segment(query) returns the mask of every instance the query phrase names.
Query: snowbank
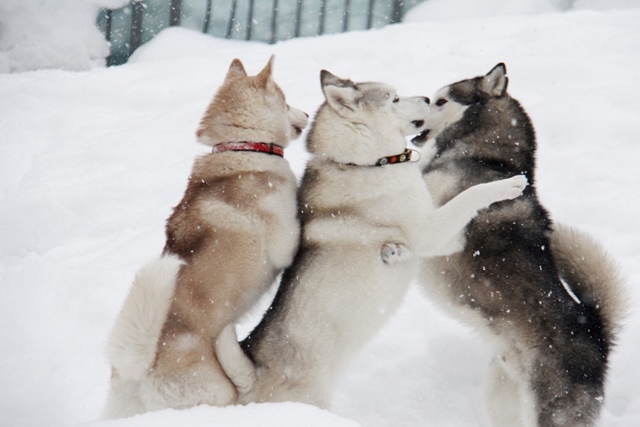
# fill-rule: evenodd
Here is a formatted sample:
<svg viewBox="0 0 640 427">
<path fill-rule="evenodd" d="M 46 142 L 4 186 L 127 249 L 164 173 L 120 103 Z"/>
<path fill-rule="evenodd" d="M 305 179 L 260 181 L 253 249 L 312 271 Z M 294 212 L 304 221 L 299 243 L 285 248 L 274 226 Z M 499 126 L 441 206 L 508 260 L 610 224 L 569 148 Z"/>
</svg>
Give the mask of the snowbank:
<svg viewBox="0 0 640 427">
<path fill-rule="evenodd" d="M 427 0 L 411 9 L 404 18 L 404 22 L 453 21 L 462 19 L 501 16 L 533 15 L 573 10 L 606 10 L 639 8 L 640 4 L 635 0 L 511 0 Z"/>
<path fill-rule="evenodd" d="M 253 404 L 243 407 L 214 408 L 202 406 L 185 411 L 167 410 L 140 415 L 130 419 L 105 421 L 82 424 L 80 427 L 174 427 L 180 425 L 187 425 L 191 427 L 209 427 L 213 426 L 236 427 L 333 427 L 359 427 L 357 423 L 312 406 L 298 403 L 283 403 L 279 404 Z M 184 416 L 187 411 L 188 416 Z"/>
<path fill-rule="evenodd" d="M 105 59 L 109 54 L 109 45 L 95 24 L 98 12 L 103 7 L 116 8 L 126 4 L 129 0 L 1 0 L 0 5 L 0 73 L 11 73 L 42 69 L 86 70 L 105 65 Z"/>
</svg>

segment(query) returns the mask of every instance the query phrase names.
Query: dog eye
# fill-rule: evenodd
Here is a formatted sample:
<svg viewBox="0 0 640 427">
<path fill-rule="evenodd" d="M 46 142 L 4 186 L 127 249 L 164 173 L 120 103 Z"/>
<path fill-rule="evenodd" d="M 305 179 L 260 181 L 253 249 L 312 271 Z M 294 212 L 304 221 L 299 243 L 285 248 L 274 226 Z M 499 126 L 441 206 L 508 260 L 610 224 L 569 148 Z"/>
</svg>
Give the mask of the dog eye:
<svg viewBox="0 0 640 427">
<path fill-rule="evenodd" d="M 439 107 L 444 105 L 448 102 L 447 100 L 443 98 L 440 98 L 436 101 L 435 105 Z"/>
<path fill-rule="evenodd" d="M 393 100 L 392 102 L 394 103 L 398 103 L 400 99 L 399 98 L 397 95 Z"/>
</svg>

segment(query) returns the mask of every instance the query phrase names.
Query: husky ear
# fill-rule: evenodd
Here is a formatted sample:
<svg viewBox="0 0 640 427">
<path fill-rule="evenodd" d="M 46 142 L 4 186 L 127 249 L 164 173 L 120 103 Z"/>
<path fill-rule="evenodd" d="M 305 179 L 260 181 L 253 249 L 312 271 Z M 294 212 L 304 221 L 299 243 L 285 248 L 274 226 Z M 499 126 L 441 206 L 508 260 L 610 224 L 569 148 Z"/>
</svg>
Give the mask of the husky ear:
<svg viewBox="0 0 640 427">
<path fill-rule="evenodd" d="M 504 63 L 499 63 L 485 76 L 481 79 L 480 87 L 484 92 L 494 97 L 501 97 L 506 91 L 508 83 L 508 78 L 506 75 L 506 67 Z"/>
<path fill-rule="evenodd" d="M 241 61 L 236 58 L 231 63 L 228 71 L 224 81 L 248 76 Z"/>
<path fill-rule="evenodd" d="M 273 65 L 275 59 L 275 55 L 271 55 L 268 62 L 265 66 L 256 77 L 258 84 L 262 87 L 266 87 L 271 85 L 274 83 L 272 75 Z"/>
<path fill-rule="evenodd" d="M 357 90 L 354 84 L 349 80 L 341 79 L 326 70 L 322 70 L 320 76 L 321 86 L 326 100 L 329 105 L 337 111 L 344 113 L 348 111 L 353 112 L 356 104 L 356 94 Z"/>
<path fill-rule="evenodd" d="M 320 75 L 320 80 L 323 90 L 325 86 L 333 85 L 334 86 L 340 86 L 343 81 L 343 80 L 329 72 L 329 71 L 322 69 Z"/>
</svg>

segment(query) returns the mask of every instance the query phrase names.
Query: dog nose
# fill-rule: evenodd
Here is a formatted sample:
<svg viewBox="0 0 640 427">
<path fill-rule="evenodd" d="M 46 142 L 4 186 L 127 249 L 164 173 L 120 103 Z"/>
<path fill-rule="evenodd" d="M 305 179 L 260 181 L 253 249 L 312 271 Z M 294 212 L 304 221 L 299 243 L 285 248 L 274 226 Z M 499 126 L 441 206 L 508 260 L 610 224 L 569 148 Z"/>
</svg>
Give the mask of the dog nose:
<svg viewBox="0 0 640 427">
<path fill-rule="evenodd" d="M 424 97 L 424 101 L 428 106 L 430 103 L 430 99 L 428 97 Z"/>
</svg>

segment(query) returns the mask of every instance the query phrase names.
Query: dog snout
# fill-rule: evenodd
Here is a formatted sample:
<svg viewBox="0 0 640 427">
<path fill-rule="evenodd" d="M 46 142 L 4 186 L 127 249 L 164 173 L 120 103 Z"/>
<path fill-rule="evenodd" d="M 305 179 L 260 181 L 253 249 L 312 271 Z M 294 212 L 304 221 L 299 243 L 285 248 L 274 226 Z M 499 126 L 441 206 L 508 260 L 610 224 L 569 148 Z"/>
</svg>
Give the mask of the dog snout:
<svg viewBox="0 0 640 427">
<path fill-rule="evenodd" d="M 411 123 L 417 128 L 421 128 L 424 124 L 424 120 L 415 120 Z"/>
<path fill-rule="evenodd" d="M 427 97 L 423 97 L 424 102 L 428 105 L 430 105 L 430 99 Z"/>
</svg>

